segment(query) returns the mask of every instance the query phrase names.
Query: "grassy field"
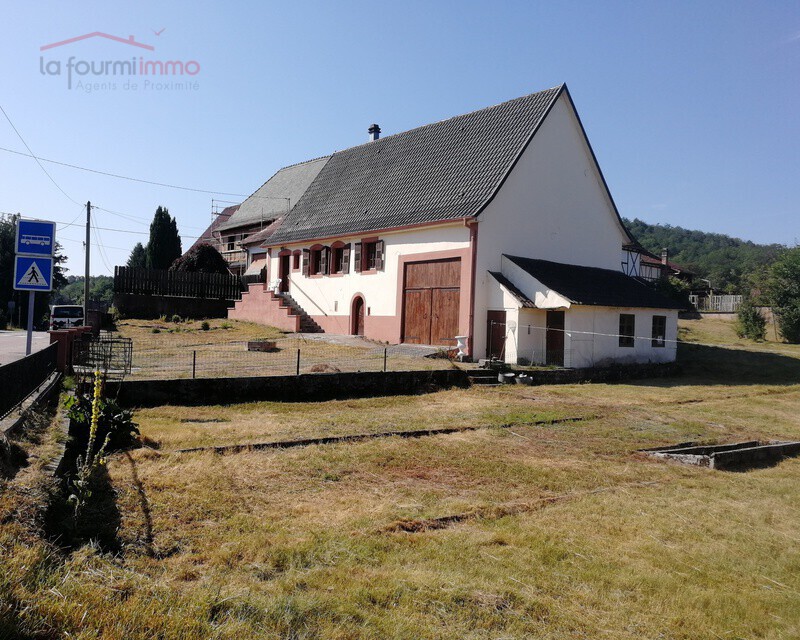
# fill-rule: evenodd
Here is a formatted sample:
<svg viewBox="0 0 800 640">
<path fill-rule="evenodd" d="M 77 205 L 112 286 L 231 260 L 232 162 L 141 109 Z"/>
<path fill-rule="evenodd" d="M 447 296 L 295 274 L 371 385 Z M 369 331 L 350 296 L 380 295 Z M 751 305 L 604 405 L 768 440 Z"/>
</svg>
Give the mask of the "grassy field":
<svg viewBox="0 0 800 640">
<path fill-rule="evenodd" d="M 114 545 L 86 545 L 66 551 L 42 538 L 36 510 L 48 482 L 41 478 L 39 458 L 47 459 L 47 436 L 24 444 L 33 463 L 4 484 L 0 510 L 0 638 L 52 638 L 637 638 L 796 638 L 800 630 L 800 458 L 742 473 L 720 472 L 652 460 L 637 449 L 690 440 L 713 443 L 749 439 L 800 439 L 800 346 L 739 341 L 728 323 L 704 320 L 681 323 L 683 376 L 631 384 L 480 388 L 427 395 L 300 404 L 263 403 L 199 407 L 157 407 L 136 413 L 149 446 L 110 458 L 107 477 L 115 499 L 98 516 L 114 534 Z M 459 433 L 413 438 L 389 437 L 353 442 L 221 455 L 209 452 L 177 453 L 180 448 L 455 426 L 480 428 Z"/>
<path fill-rule="evenodd" d="M 295 334 L 286 334 L 275 328 L 242 321 L 214 319 L 206 321 L 209 329 L 203 330 L 203 322 L 196 320 L 183 320 L 177 323 L 164 320 L 122 320 L 118 325 L 118 335 L 133 339 L 133 377 L 144 379 L 189 378 L 194 373 L 196 377 L 284 375 L 293 375 L 297 369 L 297 354 L 300 350 L 300 370 L 304 373 L 311 372 L 320 367 L 331 367 L 344 371 L 381 371 L 384 366 L 384 345 L 368 341 L 349 340 L 347 344 L 312 339 Z M 448 360 L 411 357 L 389 347 L 386 362 L 388 370 L 437 369 L 450 366 Z M 246 342 L 257 340 L 276 341 L 276 349 L 271 352 L 248 351 Z"/>
</svg>

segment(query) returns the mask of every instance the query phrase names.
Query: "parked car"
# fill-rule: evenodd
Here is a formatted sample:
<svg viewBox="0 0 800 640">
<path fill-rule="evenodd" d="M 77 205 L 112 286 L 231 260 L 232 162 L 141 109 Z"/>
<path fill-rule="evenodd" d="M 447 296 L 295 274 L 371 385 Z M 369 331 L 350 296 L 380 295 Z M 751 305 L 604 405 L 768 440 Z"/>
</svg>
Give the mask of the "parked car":
<svg viewBox="0 0 800 640">
<path fill-rule="evenodd" d="M 78 305 L 53 305 L 51 309 L 49 327 L 50 330 L 70 328 L 73 327 L 84 326 L 84 311 L 82 306 Z"/>
</svg>

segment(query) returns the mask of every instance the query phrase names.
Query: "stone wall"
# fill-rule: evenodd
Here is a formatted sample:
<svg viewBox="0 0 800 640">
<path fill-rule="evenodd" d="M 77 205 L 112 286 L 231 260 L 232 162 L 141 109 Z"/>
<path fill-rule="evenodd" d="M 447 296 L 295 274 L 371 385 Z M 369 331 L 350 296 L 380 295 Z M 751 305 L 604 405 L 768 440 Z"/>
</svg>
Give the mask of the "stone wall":
<svg viewBox="0 0 800 640">
<path fill-rule="evenodd" d="M 450 387 L 469 387 L 469 380 L 466 372 L 454 369 L 449 370 L 312 374 L 302 374 L 298 376 L 287 376 L 153 380 L 128 380 L 121 383 L 108 383 L 109 394 L 114 397 L 120 384 L 119 401 L 122 406 L 132 407 L 171 405 L 189 406 L 260 401 L 318 401 L 356 397 L 365 397 L 422 393 Z"/>
</svg>

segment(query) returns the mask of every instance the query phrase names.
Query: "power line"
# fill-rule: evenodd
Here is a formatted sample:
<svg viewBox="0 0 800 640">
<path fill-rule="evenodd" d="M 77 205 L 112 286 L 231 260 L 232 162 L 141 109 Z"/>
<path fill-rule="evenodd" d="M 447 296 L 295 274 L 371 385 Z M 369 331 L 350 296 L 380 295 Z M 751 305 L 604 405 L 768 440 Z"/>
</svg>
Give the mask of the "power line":
<svg viewBox="0 0 800 640">
<path fill-rule="evenodd" d="M 72 223 L 65 224 L 57 228 L 59 231 L 68 226 L 70 226 L 75 223 L 75 222 L 83 213 L 84 209 L 84 205 L 80 204 L 82 205 L 79 205 L 81 210 L 71 222 Z"/>
<path fill-rule="evenodd" d="M 101 241 L 99 232 L 93 222 L 91 224 L 91 229 L 93 233 L 95 241 L 98 248 L 98 253 L 104 265 L 108 271 L 113 272 L 113 270 L 110 266 Z"/>
<path fill-rule="evenodd" d="M 98 206 L 93 206 L 93 208 L 103 211 L 130 221 L 149 226 L 150 222 L 148 218 L 112 210 Z M 182 227 L 192 229 L 205 230 L 206 227 L 198 227 L 191 225 L 182 225 Z"/>
<path fill-rule="evenodd" d="M 149 236 L 149 232 L 119 229 L 110 228 L 97 226 L 96 228 L 101 230 L 114 232 Z M 196 239 L 202 236 L 199 236 L 180 234 L 182 238 L 187 238 Z M 84 226 L 82 223 L 72 223 L 64 225 L 65 227 L 70 226 Z"/>
<path fill-rule="evenodd" d="M 247 197 L 247 195 L 213 190 L 206 190 L 165 183 L 127 176 L 110 172 L 99 170 L 89 168 L 36 156 L 26 144 L 29 154 L 6 148 L 0 146 L 0 151 L 22 156 L 34 158 L 47 174 L 40 162 L 45 162 L 109 177 L 157 186 L 193 192 L 240 197 Z"/>
<path fill-rule="evenodd" d="M 12 121 L 4 109 L 0 104 L 0 109 L 7 120 L 25 147 L 30 152 L 30 157 L 34 158 L 41 169 L 49 179 L 64 196 L 75 204 L 81 206 L 83 206 L 66 193 L 47 171 L 40 161 L 40 160 L 33 152 Z M 15 152 L 21 155 L 27 155 L 20 152 Z M 234 194 L 223 194 L 226 195 L 236 195 Z"/>
</svg>

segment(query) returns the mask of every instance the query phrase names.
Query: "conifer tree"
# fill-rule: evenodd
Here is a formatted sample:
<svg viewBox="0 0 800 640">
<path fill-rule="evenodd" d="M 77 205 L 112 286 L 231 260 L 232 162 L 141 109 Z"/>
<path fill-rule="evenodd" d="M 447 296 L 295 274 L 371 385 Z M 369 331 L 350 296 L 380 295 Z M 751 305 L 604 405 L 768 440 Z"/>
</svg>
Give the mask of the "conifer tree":
<svg viewBox="0 0 800 640">
<path fill-rule="evenodd" d="M 178 231 L 176 220 L 170 216 L 167 208 L 159 206 L 156 211 L 153 221 L 150 226 L 150 238 L 146 248 L 147 268 L 165 270 L 182 254 L 181 241 Z"/>
</svg>

